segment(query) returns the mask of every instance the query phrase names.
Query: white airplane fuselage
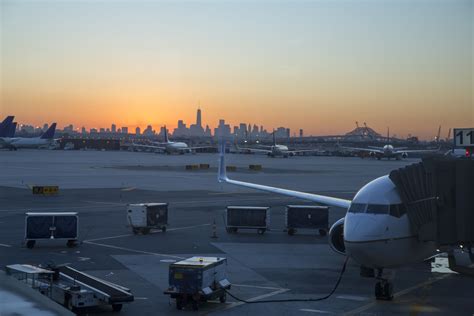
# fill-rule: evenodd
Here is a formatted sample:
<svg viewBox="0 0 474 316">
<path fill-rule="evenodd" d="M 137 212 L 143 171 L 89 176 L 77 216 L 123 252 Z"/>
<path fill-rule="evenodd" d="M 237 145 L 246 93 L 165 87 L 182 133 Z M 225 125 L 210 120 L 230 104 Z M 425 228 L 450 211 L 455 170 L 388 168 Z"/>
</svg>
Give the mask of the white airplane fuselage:
<svg viewBox="0 0 474 316">
<path fill-rule="evenodd" d="M 273 157 L 276 156 L 285 156 L 285 157 L 289 156 L 289 150 L 287 146 L 283 145 L 277 145 L 279 144 L 271 146 L 271 152 L 269 155 Z"/>
<path fill-rule="evenodd" d="M 410 263 L 419 262 L 436 254 L 436 248 L 433 242 L 422 242 L 411 232 L 410 225 L 406 211 L 401 214 L 398 210 L 403 209 L 402 202 L 393 182 L 385 175 L 372 181 L 360 189 L 352 201 L 351 205 L 344 219 L 344 244 L 349 255 L 362 265 L 374 268 L 392 268 Z"/>
<path fill-rule="evenodd" d="M 10 147 L 17 148 L 36 148 L 47 147 L 53 144 L 55 140 L 51 139 L 43 139 L 39 137 L 31 138 L 15 137 L 17 138 L 3 138 L 2 141 L 5 145 Z"/>
<path fill-rule="evenodd" d="M 167 142 L 169 143 L 165 143 L 166 152 L 171 153 L 184 153 L 189 152 L 191 151 L 186 143 L 182 142 Z"/>
</svg>

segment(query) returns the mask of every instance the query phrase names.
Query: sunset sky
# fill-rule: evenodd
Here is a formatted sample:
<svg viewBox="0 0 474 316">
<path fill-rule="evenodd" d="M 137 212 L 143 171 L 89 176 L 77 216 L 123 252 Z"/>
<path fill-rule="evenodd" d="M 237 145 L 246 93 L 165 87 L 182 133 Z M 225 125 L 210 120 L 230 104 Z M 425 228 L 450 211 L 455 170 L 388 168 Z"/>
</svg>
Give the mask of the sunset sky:
<svg viewBox="0 0 474 316">
<path fill-rule="evenodd" d="M 14 1 L 0 0 L 0 75 L 0 117 L 14 114 L 19 122 L 40 125 L 57 121 L 60 127 L 71 123 L 78 127 L 109 127 L 111 123 L 132 128 L 152 124 L 155 129 L 164 124 L 175 128 L 177 119 L 184 119 L 188 125 L 195 122 L 195 113 L 199 102 L 203 111 L 203 123 L 214 127 L 221 117 L 234 126 L 241 122 L 263 124 L 267 129 L 284 125 L 294 130 L 303 128 L 306 135 L 340 134 L 353 129 L 355 121 L 364 122 L 383 134 L 389 125 L 392 132 L 404 137 L 409 133 L 425 138 L 435 137 L 438 125 L 442 125 L 445 133 L 449 127 L 474 127 L 473 78 L 473 1 L 399 0 L 349 1 L 328 0 L 312 1 L 247 1 Z"/>
</svg>

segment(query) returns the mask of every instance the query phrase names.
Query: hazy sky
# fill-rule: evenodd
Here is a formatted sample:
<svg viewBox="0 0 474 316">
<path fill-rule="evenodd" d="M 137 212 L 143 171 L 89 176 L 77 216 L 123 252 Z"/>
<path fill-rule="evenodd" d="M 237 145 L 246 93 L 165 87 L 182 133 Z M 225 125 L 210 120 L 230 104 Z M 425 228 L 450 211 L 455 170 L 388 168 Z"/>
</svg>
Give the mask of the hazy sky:
<svg viewBox="0 0 474 316">
<path fill-rule="evenodd" d="M 424 138 L 433 137 L 441 123 L 445 133 L 448 127 L 474 126 L 473 81 L 473 1 L 437 0 L 415 1 L 336 1 L 65 1 L 0 1 L 1 86 L 0 115 L 15 114 L 18 121 L 38 124 L 55 121 L 61 126 L 71 123 L 79 127 L 107 127 L 114 123 L 132 128 L 150 123 L 157 129 L 162 123 L 174 128 L 179 117 L 193 124 L 198 101 L 203 109 L 203 122 L 213 127 L 221 117 L 235 126 L 240 122 L 263 124 L 267 127 L 287 126 L 293 129 L 304 128 L 306 135 L 345 133 L 354 127 L 354 121 L 364 122 L 384 134 L 387 126 L 398 135 L 416 134 Z"/>
</svg>

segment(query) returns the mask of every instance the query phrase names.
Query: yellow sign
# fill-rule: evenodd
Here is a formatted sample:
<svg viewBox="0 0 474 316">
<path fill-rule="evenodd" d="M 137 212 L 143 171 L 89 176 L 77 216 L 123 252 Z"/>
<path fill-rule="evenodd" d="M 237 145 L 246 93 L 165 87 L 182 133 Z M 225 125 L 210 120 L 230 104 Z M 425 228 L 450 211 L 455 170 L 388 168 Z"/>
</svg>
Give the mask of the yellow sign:
<svg viewBox="0 0 474 316">
<path fill-rule="evenodd" d="M 59 187 L 57 186 L 33 186 L 32 188 L 32 192 L 33 194 L 52 195 L 58 194 L 59 190 Z"/>
</svg>

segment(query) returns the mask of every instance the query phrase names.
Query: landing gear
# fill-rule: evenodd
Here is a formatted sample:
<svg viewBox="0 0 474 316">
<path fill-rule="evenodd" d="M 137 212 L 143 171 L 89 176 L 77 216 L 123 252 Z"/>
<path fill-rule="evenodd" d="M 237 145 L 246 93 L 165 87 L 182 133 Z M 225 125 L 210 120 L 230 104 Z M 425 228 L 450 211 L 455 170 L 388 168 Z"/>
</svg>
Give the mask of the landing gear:
<svg viewBox="0 0 474 316">
<path fill-rule="evenodd" d="M 375 296 L 377 300 L 388 300 L 388 301 L 393 299 L 393 283 L 386 279 L 382 278 L 382 274 L 383 270 L 382 269 L 378 269 L 377 276 L 377 280 L 379 280 L 375 285 Z"/>
</svg>

